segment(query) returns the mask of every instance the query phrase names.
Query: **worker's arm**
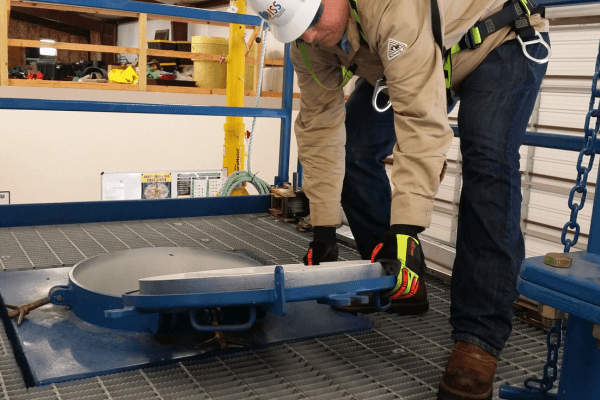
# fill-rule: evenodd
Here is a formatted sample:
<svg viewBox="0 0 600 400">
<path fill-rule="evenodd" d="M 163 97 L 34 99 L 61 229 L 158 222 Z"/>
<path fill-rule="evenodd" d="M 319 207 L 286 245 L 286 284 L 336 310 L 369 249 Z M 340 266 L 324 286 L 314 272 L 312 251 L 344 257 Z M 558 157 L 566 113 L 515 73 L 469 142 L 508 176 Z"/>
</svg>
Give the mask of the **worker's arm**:
<svg viewBox="0 0 600 400">
<path fill-rule="evenodd" d="M 394 9 L 383 15 L 379 24 L 372 28 L 375 40 L 368 39 L 372 49 L 378 52 L 382 60 L 389 90 L 390 99 L 394 110 L 394 119 L 397 143 L 394 149 L 394 163 L 391 177 L 394 187 L 392 198 L 391 225 L 402 224 L 426 227 L 430 225 L 434 199 L 437 193 L 448 150 L 452 142 L 453 134 L 447 119 L 445 84 L 442 64 L 441 51 L 435 42 L 431 27 L 429 1 L 416 2 L 405 0 L 393 4 Z"/>
<path fill-rule="evenodd" d="M 295 131 L 298 147 L 298 155 L 304 171 L 303 188 L 310 201 L 311 222 L 315 226 L 334 226 L 340 223 L 341 192 L 345 168 L 345 98 L 342 90 L 330 91 L 319 86 L 308 71 L 295 44 L 292 44 L 291 56 L 297 75 L 301 93 L 300 100 L 300 110 L 295 123 Z M 327 87 L 335 88 L 341 84 L 341 68 L 335 64 L 334 56 L 307 45 L 312 67 L 320 82 Z"/>
</svg>

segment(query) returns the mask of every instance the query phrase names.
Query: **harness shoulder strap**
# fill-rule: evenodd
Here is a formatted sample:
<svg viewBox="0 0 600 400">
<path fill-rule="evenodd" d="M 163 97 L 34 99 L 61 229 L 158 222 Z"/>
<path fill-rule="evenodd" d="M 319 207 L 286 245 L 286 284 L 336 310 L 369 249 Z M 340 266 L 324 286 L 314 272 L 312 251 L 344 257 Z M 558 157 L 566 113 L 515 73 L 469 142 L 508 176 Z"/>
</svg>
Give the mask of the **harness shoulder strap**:
<svg viewBox="0 0 600 400">
<path fill-rule="evenodd" d="M 437 0 L 431 0 L 431 9 L 432 27 L 434 38 L 442 53 L 443 61 L 443 66 L 445 78 L 446 92 L 447 103 L 451 104 L 454 94 L 452 87 L 452 70 L 451 55 L 453 54 L 452 49 L 448 52 L 443 44 L 443 37 L 441 23 L 441 17 L 438 2 Z"/>
<path fill-rule="evenodd" d="M 341 84 L 335 88 L 330 88 L 323 85 L 319 80 L 313 70 L 310 61 L 309 55 L 305 43 L 299 39 L 296 43 L 305 64 L 309 72 L 317 84 L 323 88 L 328 90 L 335 91 L 341 89 L 346 86 L 353 76 L 358 65 L 354 64 L 348 68 L 342 67 L 342 71 L 343 79 Z M 361 37 L 368 43 L 367 39 L 362 27 L 357 5 L 357 0 L 348 0 L 352 9 L 352 14 L 357 24 Z"/>
<path fill-rule="evenodd" d="M 537 4 L 530 0 L 510 0 L 500 11 L 490 16 L 470 29 L 456 45 L 456 49 L 453 48 L 453 54 L 461 50 L 478 48 L 487 37 L 505 26 L 512 25 L 518 35 L 521 39 L 526 41 L 535 37 L 536 32 L 529 22 L 529 17 L 533 14 L 539 14 L 543 17 L 545 12 L 544 7 Z"/>
<path fill-rule="evenodd" d="M 368 41 L 364 32 L 361 24 L 361 20 L 360 16 L 358 12 L 357 3 L 358 0 L 349 0 L 351 8 L 352 8 L 352 13 L 357 24 L 361 37 L 368 43 Z"/>
</svg>

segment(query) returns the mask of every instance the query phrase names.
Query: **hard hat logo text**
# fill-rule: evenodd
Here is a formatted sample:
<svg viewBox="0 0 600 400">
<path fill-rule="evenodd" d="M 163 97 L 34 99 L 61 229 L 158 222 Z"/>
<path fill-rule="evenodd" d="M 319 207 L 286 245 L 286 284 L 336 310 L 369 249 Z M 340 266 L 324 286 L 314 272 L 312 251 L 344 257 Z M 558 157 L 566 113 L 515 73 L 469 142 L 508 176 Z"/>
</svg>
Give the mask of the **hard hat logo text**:
<svg viewBox="0 0 600 400">
<path fill-rule="evenodd" d="M 263 18 L 267 20 L 271 20 L 275 19 L 279 17 L 285 12 L 285 8 L 284 8 L 279 4 L 275 0 L 272 5 L 265 11 L 259 13 L 259 15 Z"/>
</svg>

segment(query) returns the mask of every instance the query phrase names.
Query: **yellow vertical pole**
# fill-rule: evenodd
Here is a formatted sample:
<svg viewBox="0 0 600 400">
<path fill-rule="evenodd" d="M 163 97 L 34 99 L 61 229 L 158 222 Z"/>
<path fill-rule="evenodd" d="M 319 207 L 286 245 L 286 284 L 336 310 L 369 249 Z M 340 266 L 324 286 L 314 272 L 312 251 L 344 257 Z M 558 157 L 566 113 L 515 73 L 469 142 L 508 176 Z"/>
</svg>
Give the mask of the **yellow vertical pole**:
<svg viewBox="0 0 600 400">
<path fill-rule="evenodd" d="M 243 107 L 244 103 L 245 54 L 246 46 L 244 36 L 245 26 L 238 24 L 229 24 L 229 54 L 227 60 L 227 85 L 226 89 L 227 103 L 227 107 Z M 244 162 L 245 148 L 244 144 L 245 128 L 242 117 L 226 117 L 226 122 L 224 126 L 225 134 L 223 165 L 227 170 L 227 174 L 230 175 L 234 172 L 244 169 Z M 246 14 L 246 0 L 231 0 L 231 6 L 237 7 L 237 14 Z M 248 195 L 247 190 L 243 187 L 232 191 L 232 195 Z"/>
<path fill-rule="evenodd" d="M 0 85 L 7 86 L 9 82 L 8 77 L 8 29 L 10 9 L 10 0 L 0 0 Z"/>
<path fill-rule="evenodd" d="M 147 14 L 141 13 L 139 16 L 139 51 L 138 76 L 139 80 L 138 83 L 138 87 L 140 91 L 147 91 Z"/>
</svg>

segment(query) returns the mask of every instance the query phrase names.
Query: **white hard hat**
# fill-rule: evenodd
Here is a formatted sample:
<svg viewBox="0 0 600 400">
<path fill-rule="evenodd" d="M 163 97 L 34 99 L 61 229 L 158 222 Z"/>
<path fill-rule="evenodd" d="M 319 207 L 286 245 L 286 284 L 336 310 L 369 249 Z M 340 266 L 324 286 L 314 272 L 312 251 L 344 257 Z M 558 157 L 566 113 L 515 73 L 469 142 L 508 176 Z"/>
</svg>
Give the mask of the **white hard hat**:
<svg viewBox="0 0 600 400">
<path fill-rule="evenodd" d="M 285 43 L 294 41 L 306 31 L 313 20 L 321 4 L 321 0 L 248 0 L 248 5 L 264 19 L 268 22 L 270 30 L 278 41 Z"/>
</svg>

